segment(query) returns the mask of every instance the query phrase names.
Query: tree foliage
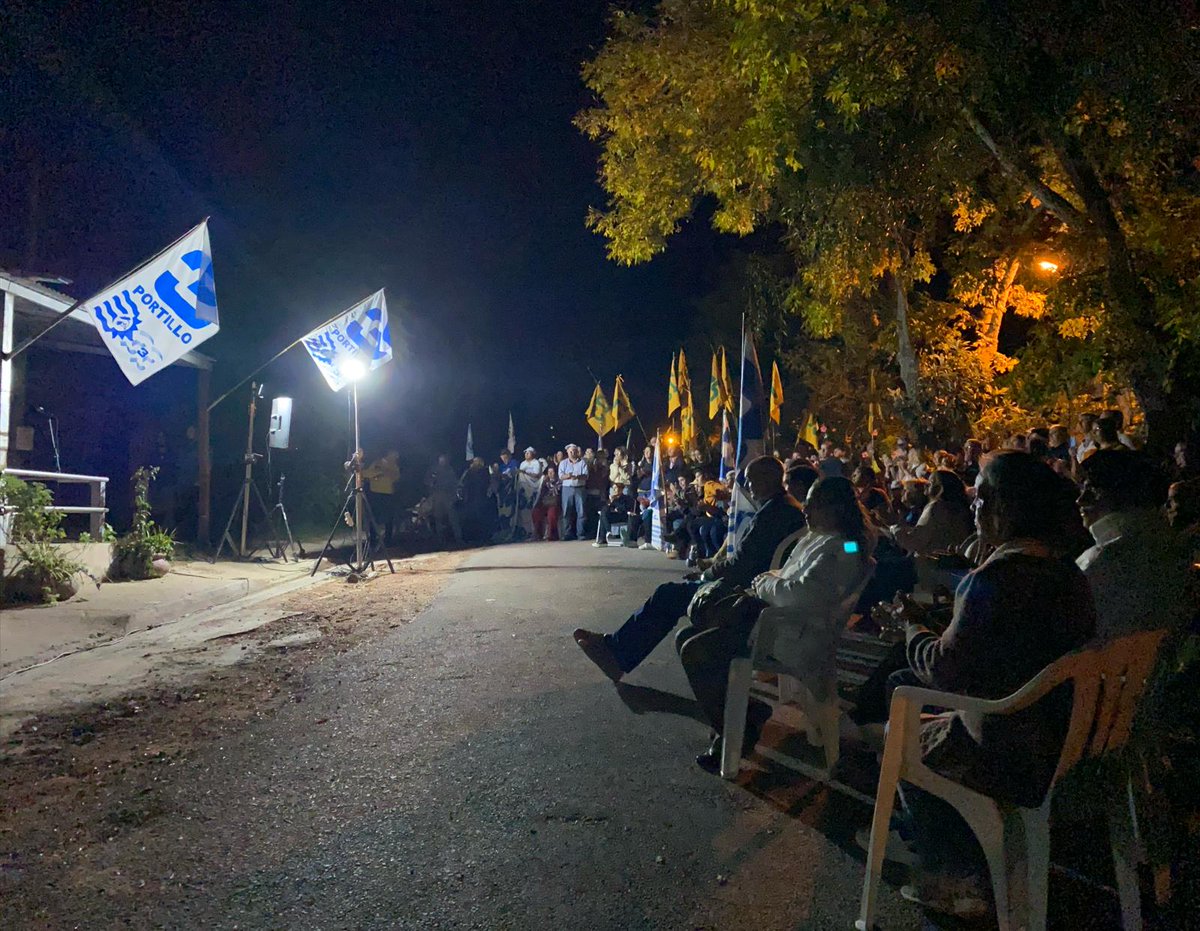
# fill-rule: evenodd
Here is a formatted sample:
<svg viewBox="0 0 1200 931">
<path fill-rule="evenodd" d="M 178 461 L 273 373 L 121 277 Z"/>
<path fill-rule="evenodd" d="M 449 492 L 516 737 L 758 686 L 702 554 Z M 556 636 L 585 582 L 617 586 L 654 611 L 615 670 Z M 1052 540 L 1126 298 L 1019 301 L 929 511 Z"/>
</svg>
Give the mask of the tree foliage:
<svg viewBox="0 0 1200 931">
<path fill-rule="evenodd" d="M 1195 363 L 1200 337 L 1200 33 L 1193 8 L 1167 0 L 996 4 L 981 0 L 843 2 L 839 0 L 661 0 L 651 16 L 615 12 L 609 39 L 583 73 L 598 102 L 577 116 L 579 128 L 601 145 L 600 176 L 608 202 L 587 217 L 617 262 L 646 262 L 699 210 L 724 234 L 775 229 L 793 262 L 785 302 L 814 339 L 830 339 L 843 331 L 855 302 L 872 303 L 911 418 L 958 378 L 985 379 L 988 392 L 1037 392 L 1018 385 L 1023 352 L 1010 357 L 1000 351 L 1004 322 L 1010 312 L 1039 322 L 1026 349 L 1033 370 L 1057 354 L 1072 374 L 1089 368 L 1132 386 L 1148 416 L 1165 430 L 1200 381 Z M 927 311 L 951 328 L 938 340 L 914 337 Z M 1037 278 L 1036 255 L 1050 248 L 1059 259 L 1056 279 Z M 935 307 L 945 301 L 958 307 L 949 319 Z"/>
</svg>

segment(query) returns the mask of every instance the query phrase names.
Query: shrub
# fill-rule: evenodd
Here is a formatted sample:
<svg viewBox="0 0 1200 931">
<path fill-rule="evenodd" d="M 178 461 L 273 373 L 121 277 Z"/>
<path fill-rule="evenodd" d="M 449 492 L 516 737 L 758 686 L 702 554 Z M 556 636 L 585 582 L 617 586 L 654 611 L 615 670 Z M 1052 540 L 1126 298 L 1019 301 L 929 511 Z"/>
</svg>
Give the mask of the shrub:
<svg viewBox="0 0 1200 931">
<path fill-rule="evenodd" d="M 158 467 L 140 467 L 132 476 L 134 491 L 134 514 L 130 532 L 116 540 L 113 547 L 113 575 L 117 578 L 136 580 L 151 578 L 159 574 L 153 566 L 154 557 L 160 556 L 170 559 L 174 554 L 175 541 L 172 534 L 159 528 L 150 517 L 149 486 L 158 473 Z"/>
<path fill-rule="evenodd" d="M 40 483 L 27 483 L 12 476 L 0 476 L 0 518 L 10 520 L 9 539 L 17 555 L 11 567 L 6 566 L 4 575 L 0 580 L 0 601 L 17 602 L 51 603 L 74 593 L 74 576 L 86 572 L 84 566 L 67 555 L 62 548 L 54 545 L 66 536 L 61 528 L 62 513 L 45 510 L 52 502 L 51 492 Z"/>
</svg>

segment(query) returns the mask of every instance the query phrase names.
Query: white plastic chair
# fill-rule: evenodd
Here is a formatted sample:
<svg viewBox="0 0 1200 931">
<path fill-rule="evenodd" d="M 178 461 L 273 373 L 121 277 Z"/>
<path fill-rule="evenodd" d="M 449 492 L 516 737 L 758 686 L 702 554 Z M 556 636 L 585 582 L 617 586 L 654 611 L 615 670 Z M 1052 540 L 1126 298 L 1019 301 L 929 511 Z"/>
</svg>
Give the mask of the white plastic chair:
<svg viewBox="0 0 1200 931">
<path fill-rule="evenodd" d="M 986 700 L 922 688 L 899 687 L 893 696 L 873 818 L 860 914 L 855 927 L 861 931 L 873 928 L 886 839 L 900 779 L 948 801 L 963 817 L 983 847 L 991 876 L 999 931 L 1044 931 L 1046 924 L 1050 846 L 1049 821 L 1053 794 L 1061 778 L 1082 759 L 1102 757 L 1121 749 L 1128 740 L 1137 703 L 1155 663 L 1165 631 L 1149 631 L 1077 651 L 1054 662 L 1013 695 L 999 700 Z M 1060 760 L 1044 800 L 1038 809 L 999 803 L 925 767 L 919 741 L 922 708 L 932 706 L 980 715 L 1009 715 L 1034 704 L 1058 685 L 1073 682 L 1073 708 Z M 1135 867 L 1137 860 L 1137 827 L 1128 786 L 1113 795 L 1109 816 L 1110 839 L 1125 931 L 1139 931 L 1142 927 L 1139 891 Z"/>
<path fill-rule="evenodd" d="M 789 610 L 766 608 L 761 613 L 749 640 L 750 656 L 734 658 L 730 666 L 724 715 L 721 770 L 722 778 L 734 780 L 739 772 L 751 683 L 755 670 L 777 675 L 779 703 L 797 703 L 804 714 L 806 741 L 824 751 L 826 773 L 831 772 L 839 759 L 841 709 L 839 705 L 835 659 L 840 638 L 832 638 L 827 659 L 822 665 L 822 672 L 815 674 L 810 670 L 799 672 L 769 656 L 769 645 L 775 638 L 763 635 L 765 626 L 787 622 L 791 616 Z M 870 569 L 860 583 L 837 606 L 828 621 L 830 629 L 843 630 L 873 573 L 875 562 L 870 560 Z M 785 540 L 776 551 L 777 558 L 790 540 Z"/>
</svg>

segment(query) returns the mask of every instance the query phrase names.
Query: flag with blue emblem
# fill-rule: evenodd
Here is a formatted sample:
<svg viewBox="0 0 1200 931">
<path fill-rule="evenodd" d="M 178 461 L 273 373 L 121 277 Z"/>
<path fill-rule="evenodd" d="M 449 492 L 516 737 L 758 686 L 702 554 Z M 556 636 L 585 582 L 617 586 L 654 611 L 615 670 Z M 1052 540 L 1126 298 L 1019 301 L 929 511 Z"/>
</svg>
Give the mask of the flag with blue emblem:
<svg viewBox="0 0 1200 931">
<path fill-rule="evenodd" d="M 307 334 L 302 343 L 332 390 L 338 391 L 351 381 L 356 369 L 364 374 L 381 366 L 392 359 L 392 349 L 384 289 L 379 291 Z"/>
<path fill-rule="evenodd" d="M 757 509 L 745 486 L 745 467 L 751 461 L 765 454 L 764 416 L 765 399 L 762 375 L 752 335 L 744 332 L 740 378 L 740 398 L 736 463 L 738 475 L 733 487 L 729 515 L 729 529 L 726 539 L 727 553 L 733 554 L 749 518 Z"/>
<path fill-rule="evenodd" d="M 652 510 L 650 542 L 652 546 L 659 549 L 663 548 L 663 511 L 664 493 L 662 485 L 661 437 L 656 435 L 654 448 L 653 471 L 649 494 L 650 501 L 649 506 Z"/>
<path fill-rule="evenodd" d="M 219 327 L 211 253 L 206 220 L 124 278 L 93 296 L 84 304 L 100 336 L 125 376 L 134 386 L 168 366 L 218 332 Z"/>
</svg>

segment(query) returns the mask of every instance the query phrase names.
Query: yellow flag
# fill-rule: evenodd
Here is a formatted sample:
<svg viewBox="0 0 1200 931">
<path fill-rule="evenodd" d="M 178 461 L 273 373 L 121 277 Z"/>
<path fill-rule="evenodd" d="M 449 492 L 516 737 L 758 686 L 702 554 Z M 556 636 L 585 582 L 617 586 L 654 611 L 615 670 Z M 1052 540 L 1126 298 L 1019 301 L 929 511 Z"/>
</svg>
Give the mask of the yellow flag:
<svg viewBox="0 0 1200 931">
<path fill-rule="evenodd" d="M 610 430 L 610 405 L 597 382 L 590 402 L 584 416 L 587 422 L 600 437 Z"/>
<path fill-rule="evenodd" d="M 634 417 L 636 412 L 633 408 L 624 386 L 622 376 L 618 375 L 616 379 L 609 421 L 611 430 L 615 430 L 622 426 Z"/>
<path fill-rule="evenodd" d="M 806 412 L 802 426 L 800 435 L 800 439 L 808 442 L 815 448 L 819 447 L 819 439 L 817 427 L 817 420 L 810 412 Z"/>
<path fill-rule="evenodd" d="M 781 378 L 777 362 L 773 362 L 769 407 L 770 420 L 777 424 L 780 424 L 781 410 L 784 399 Z"/>
<path fill-rule="evenodd" d="M 679 387 L 679 383 L 677 377 L 676 358 L 673 352 L 671 363 L 668 388 L 668 417 L 672 416 L 674 412 L 680 408 L 681 402 Z"/>
<path fill-rule="evenodd" d="M 715 418 L 717 413 L 720 409 L 719 361 L 717 352 L 715 350 L 712 357 L 710 380 L 710 389 L 708 411 L 708 416 L 710 420 Z"/>
<path fill-rule="evenodd" d="M 682 347 L 678 355 L 678 365 L 676 370 L 677 380 L 677 388 L 680 404 L 685 407 L 689 405 L 691 400 L 691 388 L 690 381 L 685 354 Z"/>
</svg>

